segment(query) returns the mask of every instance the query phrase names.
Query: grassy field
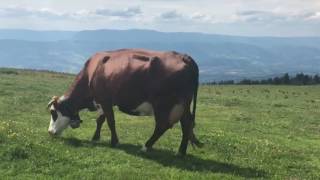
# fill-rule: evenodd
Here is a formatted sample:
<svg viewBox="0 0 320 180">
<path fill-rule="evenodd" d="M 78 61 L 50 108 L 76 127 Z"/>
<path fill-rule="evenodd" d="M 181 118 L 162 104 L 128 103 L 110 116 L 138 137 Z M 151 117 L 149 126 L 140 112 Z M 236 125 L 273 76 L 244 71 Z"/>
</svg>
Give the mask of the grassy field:
<svg viewBox="0 0 320 180">
<path fill-rule="evenodd" d="M 90 141 L 95 129 L 95 123 L 96 113 L 84 111 L 80 114 L 84 122 L 80 128 L 75 130 L 67 129 L 60 138 L 50 138 L 47 132 L 49 122 L 49 114 L 45 106 L 53 95 L 61 95 L 72 81 L 74 77 L 70 75 L 57 74 L 46 72 L 36 72 L 5 69 L 0 69 L 0 179 L 143 179 L 247 179 L 251 178 L 264 179 L 320 179 L 320 86 L 201 86 L 198 99 L 196 134 L 205 145 L 202 149 L 194 149 L 189 146 L 188 156 L 182 158 L 175 155 L 179 146 L 181 138 L 180 124 L 177 124 L 163 136 L 155 145 L 155 151 L 147 153 L 140 152 L 140 148 L 151 135 L 154 125 L 154 120 L 150 117 L 135 117 L 126 115 L 116 110 L 116 123 L 120 144 L 117 148 L 110 147 L 110 133 L 106 125 L 103 127 L 101 141 L 94 143 Z"/>
</svg>

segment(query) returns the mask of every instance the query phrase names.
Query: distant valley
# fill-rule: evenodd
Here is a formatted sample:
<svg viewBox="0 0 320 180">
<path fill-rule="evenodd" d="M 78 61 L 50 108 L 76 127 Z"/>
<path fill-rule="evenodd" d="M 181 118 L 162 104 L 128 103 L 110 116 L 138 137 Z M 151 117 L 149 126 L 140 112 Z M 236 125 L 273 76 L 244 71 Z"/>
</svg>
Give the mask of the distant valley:
<svg viewBox="0 0 320 180">
<path fill-rule="evenodd" d="M 98 51 L 110 50 L 124 48 L 144 48 L 158 50 L 173 50 L 191 55 L 197 62 L 200 68 L 200 73 L 201 81 L 212 81 L 227 80 L 231 79 L 238 80 L 245 78 L 258 79 L 278 75 L 286 72 L 294 74 L 298 72 L 302 72 L 311 74 L 320 73 L 320 37 L 290 37 L 286 38 L 268 37 L 250 37 L 230 36 L 196 33 L 167 33 L 148 30 L 104 30 L 78 31 L 43 31 L 21 30 L 9 30 L 0 30 L 0 67 L 9 67 L 35 69 L 43 69 L 62 72 L 69 72 L 74 73 L 78 72 L 90 55 Z"/>
</svg>

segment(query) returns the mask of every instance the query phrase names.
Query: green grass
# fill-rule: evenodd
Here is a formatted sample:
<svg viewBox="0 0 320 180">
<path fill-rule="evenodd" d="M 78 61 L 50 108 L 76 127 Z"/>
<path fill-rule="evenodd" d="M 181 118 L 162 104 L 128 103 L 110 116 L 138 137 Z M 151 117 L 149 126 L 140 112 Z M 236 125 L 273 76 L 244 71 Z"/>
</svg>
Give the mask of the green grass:
<svg viewBox="0 0 320 180">
<path fill-rule="evenodd" d="M 188 156 L 182 158 L 175 155 L 179 146 L 181 138 L 180 124 L 176 124 L 171 130 L 167 131 L 155 145 L 155 151 L 147 153 L 140 152 L 140 148 L 151 135 L 154 125 L 154 120 L 150 117 L 135 117 L 126 115 L 116 110 L 116 124 L 121 146 L 114 148 L 110 147 L 110 133 L 105 123 L 102 132 L 102 139 L 94 144 L 90 140 L 95 129 L 95 123 L 96 113 L 84 111 L 80 114 L 84 122 L 79 129 L 74 130 L 70 129 L 66 130 L 60 138 L 50 138 L 47 132 L 49 121 L 49 114 L 45 106 L 53 95 L 61 95 L 72 81 L 75 76 L 43 72 L 39 72 L 5 69 L 0 69 L 0 179 L 148 179 L 246 179 L 250 178 L 265 179 L 320 179 L 320 86 L 201 86 L 198 98 L 196 125 L 196 134 L 205 145 L 202 149 L 194 149 L 189 145 Z"/>
</svg>

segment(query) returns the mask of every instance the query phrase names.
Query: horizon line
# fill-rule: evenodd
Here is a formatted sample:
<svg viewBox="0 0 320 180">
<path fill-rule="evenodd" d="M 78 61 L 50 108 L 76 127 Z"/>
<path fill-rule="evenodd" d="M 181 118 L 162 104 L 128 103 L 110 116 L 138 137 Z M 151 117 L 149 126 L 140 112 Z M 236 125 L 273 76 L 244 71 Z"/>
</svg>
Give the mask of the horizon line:
<svg viewBox="0 0 320 180">
<path fill-rule="evenodd" d="M 165 33 L 169 34 L 172 33 L 191 34 L 209 35 L 216 36 L 222 36 L 235 37 L 254 38 L 285 38 L 283 39 L 290 38 L 320 38 L 320 36 L 281 36 L 261 35 L 252 35 L 254 36 L 246 35 L 241 35 L 225 34 L 213 33 L 209 33 L 193 31 L 162 31 L 154 29 L 133 28 L 123 29 L 112 29 L 102 28 L 92 29 L 72 30 L 67 30 L 51 29 L 53 30 L 45 29 L 39 29 L 19 28 L 0 28 L 0 31 L 5 30 L 10 31 L 25 31 L 44 32 L 71 32 L 78 33 L 76 32 L 95 31 L 147 31 L 159 33 Z"/>
</svg>

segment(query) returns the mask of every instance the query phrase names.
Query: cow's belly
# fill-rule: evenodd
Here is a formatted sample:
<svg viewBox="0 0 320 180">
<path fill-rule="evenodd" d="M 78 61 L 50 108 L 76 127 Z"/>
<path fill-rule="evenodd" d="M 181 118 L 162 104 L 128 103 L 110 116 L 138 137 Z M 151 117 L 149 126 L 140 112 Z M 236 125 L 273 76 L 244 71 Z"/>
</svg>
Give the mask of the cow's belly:
<svg viewBox="0 0 320 180">
<path fill-rule="evenodd" d="M 134 112 L 142 116 L 152 116 L 153 114 L 153 108 L 151 104 L 152 103 L 150 103 L 146 101 L 147 102 L 144 102 L 139 105 L 134 109 L 131 111 Z"/>
<path fill-rule="evenodd" d="M 152 116 L 153 114 L 153 109 L 152 104 L 146 101 L 144 102 L 134 106 L 130 105 L 118 104 L 119 110 L 125 113 L 130 115 L 141 116 Z"/>
</svg>

